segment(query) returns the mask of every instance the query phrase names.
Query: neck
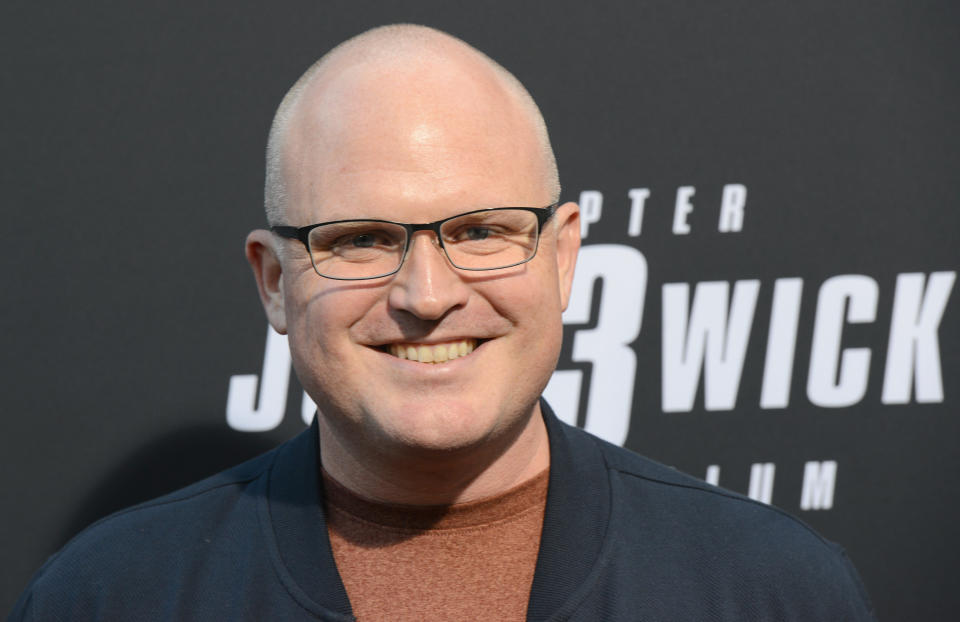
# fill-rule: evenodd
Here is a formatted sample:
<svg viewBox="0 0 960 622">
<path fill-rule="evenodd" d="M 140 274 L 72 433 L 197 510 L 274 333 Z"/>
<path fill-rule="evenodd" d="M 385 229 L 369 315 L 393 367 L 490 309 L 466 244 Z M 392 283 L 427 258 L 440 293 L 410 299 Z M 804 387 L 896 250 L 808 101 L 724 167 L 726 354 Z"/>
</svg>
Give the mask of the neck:
<svg viewBox="0 0 960 622">
<path fill-rule="evenodd" d="M 468 502 L 496 495 L 532 478 L 549 466 L 549 442 L 538 403 L 518 428 L 480 446 L 441 454 L 416 450 L 385 452 L 376 448 L 358 447 L 336 429 L 322 414 L 318 415 L 322 466 L 331 477 L 358 496 L 381 502 L 411 505 L 445 505 Z"/>
</svg>

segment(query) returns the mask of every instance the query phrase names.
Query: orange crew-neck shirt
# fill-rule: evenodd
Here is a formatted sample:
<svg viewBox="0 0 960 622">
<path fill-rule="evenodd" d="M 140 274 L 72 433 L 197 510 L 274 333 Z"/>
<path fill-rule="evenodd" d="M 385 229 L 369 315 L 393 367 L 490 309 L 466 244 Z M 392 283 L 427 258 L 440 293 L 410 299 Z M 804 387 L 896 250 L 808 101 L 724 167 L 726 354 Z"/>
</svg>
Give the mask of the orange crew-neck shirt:
<svg viewBox="0 0 960 622">
<path fill-rule="evenodd" d="M 449 506 L 412 506 L 385 504 L 358 497 L 323 472 L 328 531 L 335 561 L 356 617 L 361 622 L 443 620 L 524 620 L 539 547 L 548 483 L 548 468 L 537 476 L 495 497 Z"/>
</svg>

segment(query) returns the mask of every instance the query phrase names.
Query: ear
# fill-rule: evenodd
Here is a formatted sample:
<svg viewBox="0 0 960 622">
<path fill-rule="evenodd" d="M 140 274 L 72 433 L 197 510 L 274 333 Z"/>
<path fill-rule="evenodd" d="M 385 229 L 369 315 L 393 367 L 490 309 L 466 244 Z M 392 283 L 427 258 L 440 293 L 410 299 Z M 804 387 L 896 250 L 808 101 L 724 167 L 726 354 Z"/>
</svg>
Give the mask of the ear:
<svg viewBox="0 0 960 622">
<path fill-rule="evenodd" d="M 285 313 L 282 271 L 283 267 L 275 247 L 275 239 L 272 233 L 266 230 L 254 230 L 247 237 L 245 247 L 246 257 L 253 271 L 263 306 L 270 324 L 279 334 L 286 334 L 287 329 Z"/>
<path fill-rule="evenodd" d="M 579 208 L 576 203 L 568 202 L 558 208 L 555 214 L 557 231 L 556 246 L 559 287 L 562 309 L 566 311 L 569 301 L 577 256 L 579 251 L 581 239 L 580 234 Z"/>
</svg>

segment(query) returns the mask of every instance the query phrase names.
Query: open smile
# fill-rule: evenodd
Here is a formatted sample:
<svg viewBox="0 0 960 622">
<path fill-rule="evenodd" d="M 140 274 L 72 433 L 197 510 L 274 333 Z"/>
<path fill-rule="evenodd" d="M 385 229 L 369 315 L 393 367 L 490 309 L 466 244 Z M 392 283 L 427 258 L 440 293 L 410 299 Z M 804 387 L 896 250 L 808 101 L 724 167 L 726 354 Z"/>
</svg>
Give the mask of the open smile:
<svg viewBox="0 0 960 622">
<path fill-rule="evenodd" d="M 460 340 L 434 344 L 396 343 L 387 345 L 384 350 L 390 354 L 399 358 L 417 362 L 434 364 L 445 363 L 468 355 L 474 351 L 478 344 L 478 339 L 469 338 Z"/>
</svg>

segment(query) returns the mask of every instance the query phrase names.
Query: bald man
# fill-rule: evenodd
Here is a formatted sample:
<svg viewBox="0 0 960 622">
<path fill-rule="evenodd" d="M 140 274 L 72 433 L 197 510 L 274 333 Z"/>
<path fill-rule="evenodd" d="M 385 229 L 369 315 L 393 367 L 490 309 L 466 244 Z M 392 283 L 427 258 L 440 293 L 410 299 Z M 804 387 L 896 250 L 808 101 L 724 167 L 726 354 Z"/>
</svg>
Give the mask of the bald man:
<svg viewBox="0 0 960 622">
<path fill-rule="evenodd" d="M 578 207 L 559 200 L 558 174 L 543 119 L 529 94 L 513 76 L 474 48 L 444 33 L 418 26 L 390 26 L 366 32 L 338 46 L 309 69 L 280 103 L 268 140 L 265 204 L 269 228 L 250 233 L 245 248 L 269 322 L 288 338 L 296 374 L 319 408 L 311 429 L 264 456 L 168 496 L 114 515 L 83 532 L 40 570 L 10 619 L 131 620 L 739 620 L 871 620 L 873 615 L 855 571 L 839 549 L 780 511 L 692 479 L 559 422 L 540 396 L 556 365 L 579 242 Z"/>
</svg>

